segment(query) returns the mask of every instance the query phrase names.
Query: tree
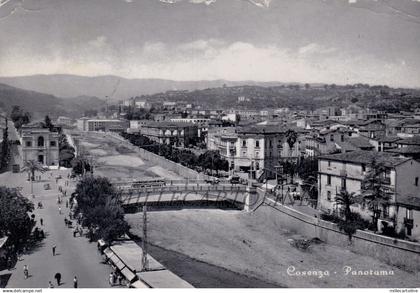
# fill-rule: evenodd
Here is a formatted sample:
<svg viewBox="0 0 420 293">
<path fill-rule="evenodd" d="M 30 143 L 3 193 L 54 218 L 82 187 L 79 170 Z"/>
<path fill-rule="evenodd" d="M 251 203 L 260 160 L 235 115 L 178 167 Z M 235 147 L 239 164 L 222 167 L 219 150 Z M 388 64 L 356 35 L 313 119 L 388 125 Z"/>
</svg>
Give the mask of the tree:
<svg viewBox="0 0 420 293">
<path fill-rule="evenodd" d="M 67 138 L 65 134 L 61 134 L 59 138 L 59 154 L 60 166 L 63 166 L 68 168 L 72 166 L 72 161 L 75 157 L 75 149 L 68 143 Z"/>
<path fill-rule="evenodd" d="M 8 121 L 6 117 L 5 122 L 5 128 L 3 131 L 3 140 L 1 144 L 0 170 L 7 168 L 9 164 L 10 156 L 10 143 L 8 137 Z"/>
<path fill-rule="evenodd" d="M 80 156 L 79 157 L 73 158 L 72 162 L 71 160 L 72 171 L 74 174 L 79 175 L 83 175 L 87 172 L 91 172 L 92 170 L 92 168 L 89 162 L 86 157 Z"/>
<path fill-rule="evenodd" d="M 45 128 L 47 128 L 51 131 L 53 130 L 54 126 L 51 121 L 50 117 L 47 114 L 45 117 L 45 122 L 44 120 L 45 126 Z"/>
<path fill-rule="evenodd" d="M 28 173 L 28 177 L 29 179 L 29 175 L 31 180 L 35 180 L 35 173 L 37 172 L 44 173 L 49 170 L 48 169 L 48 168 L 43 167 L 40 163 L 34 160 L 27 160 L 29 161 L 25 161 L 22 169 L 21 170 L 22 172 L 26 172 Z"/>
<path fill-rule="evenodd" d="M 116 238 L 128 232 L 129 226 L 124 219 L 124 213 L 119 200 L 119 194 L 111 184 L 107 178 L 103 177 L 85 177 L 77 184 L 75 192 L 77 203 L 74 213 L 82 215 L 83 221 L 83 225 L 89 228 L 91 239 L 98 238 L 102 238 L 110 244 Z"/>
<path fill-rule="evenodd" d="M 28 174 L 28 178 L 30 179 L 31 183 L 31 193 L 33 196 L 33 182 L 35 179 L 35 173 L 38 172 L 44 173 L 45 172 L 49 169 L 44 167 L 40 164 L 40 163 L 34 160 L 27 160 L 29 161 L 25 161 L 22 170 L 21 168 L 21 172 L 27 172 Z"/>
<path fill-rule="evenodd" d="M 377 222 L 379 215 L 380 211 L 380 207 L 384 205 L 388 205 L 390 197 L 389 191 L 386 185 L 388 180 L 385 175 L 388 171 L 386 167 L 383 162 L 378 162 L 374 159 L 373 159 L 362 183 L 362 197 L 363 201 L 367 203 L 369 209 L 373 212 L 372 221 L 375 231 L 377 230 Z"/>
<path fill-rule="evenodd" d="M 292 149 L 297 140 L 298 135 L 297 134 L 295 130 L 289 129 L 286 133 L 286 140 L 288 144 L 290 149 Z"/>
<path fill-rule="evenodd" d="M 30 121 L 30 116 L 29 112 L 23 112 L 20 108 L 20 107 L 15 105 L 15 106 L 12 107 L 11 116 L 12 121 L 13 121 L 16 128 L 19 129 L 23 126 L 22 125 L 28 124 Z"/>
<path fill-rule="evenodd" d="M 34 205 L 26 198 L 20 195 L 16 190 L 1 186 L 0 187 L 0 237 L 9 236 L 9 241 L 17 247 L 25 243 L 27 239 L 29 239 L 32 229 L 35 223 L 28 214 L 34 211 Z"/>
<path fill-rule="evenodd" d="M 296 175 L 297 171 L 297 164 L 293 161 L 285 161 L 283 164 L 283 169 L 284 173 L 286 173 L 291 179 L 291 184 L 294 184 L 294 176 Z"/>
<path fill-rule="evenodd" d="M 342 211 L 344 215 L 345 221 L 350 221 L 351 215 L 351 206 L 358 202 L 357 200 L 357 196 L 355 196 L 355 193 L 349 193 L 349 192 L 345 190 L 341 190 L 340 192 L 336 194 L 335 199 L 336 204 L 339 205 L 339 206 Z"/>
</svg>

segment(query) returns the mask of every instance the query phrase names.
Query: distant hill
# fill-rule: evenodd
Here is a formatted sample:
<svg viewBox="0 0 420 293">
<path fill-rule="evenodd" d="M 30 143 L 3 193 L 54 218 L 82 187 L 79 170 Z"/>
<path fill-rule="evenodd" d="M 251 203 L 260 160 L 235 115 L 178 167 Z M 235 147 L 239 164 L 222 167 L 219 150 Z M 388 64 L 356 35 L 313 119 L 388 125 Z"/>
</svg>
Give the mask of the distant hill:
<svg viewBox="0 0 420 293">
<path fill-rule="evenodd" d="M 175 90 L 192 90 L 221 87 L 224 85 L 228 86 L 249 85 L 272 86 L 283 84 L 279 82 L 228 81 L 224 80 L 202 81 L 178 81 L 159 79 L 128 79 L 115 76 L 104 76 L 90 77 L 71 75 L 31 75 L 33 76 L 11 77 L 0 77 L 0 83 L 6 84 L 23 89 L 41 92 L 65 98 L 75 97 L 84 95 L 98 97 L 105 100 L 106 96 L 113 100 L 119 100 L 146 94 L 151 94 Z"/>
<path fill-rule="evenodd" d="M 77 117 L 83 115 L 84 111 L 90 109 L 95 109 L 104 105 L 105 102 L 95 97 L 82 96 L 69 99 L 63 99 L 55 96 L 34 91 L 30 91 L 21 89 L 0 83 L 0 108 L 4 108 L 4 111 L 10 112 L 13 105 L 17 105 L 26 111 L 30 112 L 36 118 L 40 118 L 48 114 L 52 117 L 56 117 L 62 115 L 73 117 Z"/>
</svg>

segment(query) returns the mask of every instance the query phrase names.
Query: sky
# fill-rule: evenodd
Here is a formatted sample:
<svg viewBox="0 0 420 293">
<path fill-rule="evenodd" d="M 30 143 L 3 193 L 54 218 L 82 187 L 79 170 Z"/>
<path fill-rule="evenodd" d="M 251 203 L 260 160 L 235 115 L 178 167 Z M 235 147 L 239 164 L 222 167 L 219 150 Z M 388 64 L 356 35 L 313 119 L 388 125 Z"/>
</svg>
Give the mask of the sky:
<svg viewBox="0 0 420 293">
<path fill-rule="evenodd" d="M 415 0 L 0 0 L 0 76 L 17 76 L 37 74 L 72 74 L 89 76 L 104 75 L 116 75 L 128 78 L 157 78 L 177 80 L 212 80 L 216 79 L 293 82 L 350 84 L 355 83 L 384 84 L 391 86 L 420 87 L 420 0 Z"/>
</svg>

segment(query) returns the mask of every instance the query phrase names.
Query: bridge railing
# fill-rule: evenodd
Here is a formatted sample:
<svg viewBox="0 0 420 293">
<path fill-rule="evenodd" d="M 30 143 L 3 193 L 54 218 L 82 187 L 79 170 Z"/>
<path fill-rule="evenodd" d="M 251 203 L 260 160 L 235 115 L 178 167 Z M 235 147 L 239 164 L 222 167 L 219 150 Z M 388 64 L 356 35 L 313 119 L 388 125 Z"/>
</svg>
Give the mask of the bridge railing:
<svg viewBox="0 0 420 293">
<path fill-rule="evenodd" d="M 173 185 L 171 186 L 155 187 L 145 188 L 141 188 L 126 190 L 122 191 L 120 199 L 125 204 L 135 202 L 142 199 L 149 197 L 149 196 L 160 195 L 167 193 L 180 193 L 184 195 L 187 200 L 189 195 L 198 194 L 205 194 L 206 197 L 224 198 L 225 199 L 227 198 L 226 194 L 235 194 L 227 197 L 234 201 L 243 201 L 246 190 L 246 186 L 234 185 L 235 186 L 219 185 Z"/>
</svg>

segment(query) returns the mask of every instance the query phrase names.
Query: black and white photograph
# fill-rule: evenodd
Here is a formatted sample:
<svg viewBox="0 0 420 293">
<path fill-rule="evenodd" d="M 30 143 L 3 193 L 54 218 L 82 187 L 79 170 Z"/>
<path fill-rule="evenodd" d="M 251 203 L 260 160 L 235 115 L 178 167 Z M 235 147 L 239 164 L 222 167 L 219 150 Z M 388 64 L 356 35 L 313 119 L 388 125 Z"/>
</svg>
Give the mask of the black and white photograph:
<svg viewBox="0 0 420 293">
<path fill-rule="evenodd" d="M 420 281 L 420 0 L 0 0 L 0 293 L 32 293 L 66 289 L 90 292 L 155 288 L 170 292 L 174 289 L 275 289 L 280 292 L 346 288 L 355 291 L 378 290 L 388 293 L 419 293 Z"/>
</svg>

